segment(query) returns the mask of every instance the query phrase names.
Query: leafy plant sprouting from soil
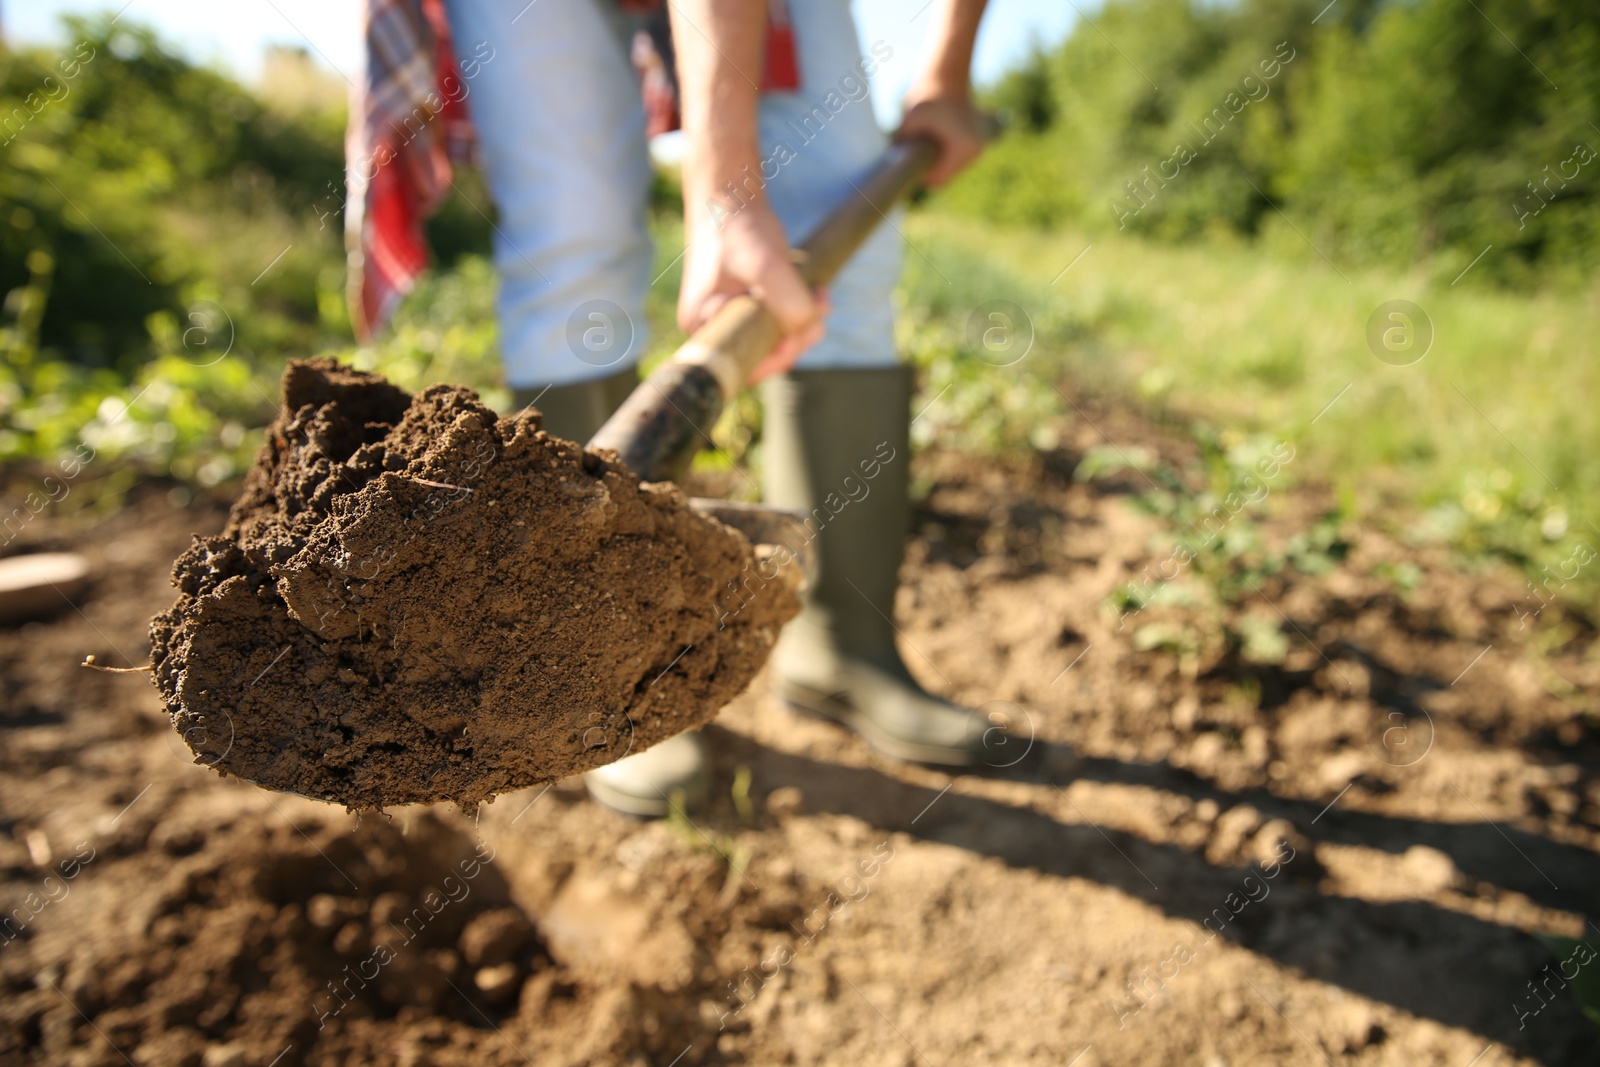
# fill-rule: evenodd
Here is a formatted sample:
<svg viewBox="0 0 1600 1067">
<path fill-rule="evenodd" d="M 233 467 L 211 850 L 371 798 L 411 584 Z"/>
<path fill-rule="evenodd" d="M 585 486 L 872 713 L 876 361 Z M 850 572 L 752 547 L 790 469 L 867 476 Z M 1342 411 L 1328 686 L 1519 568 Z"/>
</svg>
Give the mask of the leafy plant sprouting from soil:
<svg viewBox="0 0 1600 1067">
<path fill-rule="evenodd" d="M 1104 604 L 1124 628 L 1132 624 L 1132 643 L 1141 650 L 1159 649 L 1176 655 L 1185 674 L 1192 675 L 1230 655 L 1257 664 L 1281 664 L 1291 647 L 1276 611 L 1263 610 L 1262 584 L 1289 571 L 1322 576 L 1338 567 L 1350 548 L 1343 532 L 1347 518 L 1339 509 L 1327 512 L 1279 545 L 1263 539 L 1258 521 L 1271 495 L 1291 485 L 1292 446 L 1260 435 L 1225 441 L 1201 426 L 1194 435 L 1201 448 L 1199 459 L 1180 470 L 1141 450 L 1136 453 L 1107 446 L 1089 450 L 1074 473 L 1080 481 L 1095 481 L 1137 469 L 1142 490 L 1131 497 L 1134 508 L 1157 519 L 1161 527 L 1148 545 L 1156 564 L 1114 591 Z M 1171 608 L 1140 619 L 1148 608 Z"/>
<path fill-rule="evenodd" d="M 714 828 L 706 828 L 701 821 L 694 820 L 687 814 L 684 795 L 676 790 L 669 800 L 669 809 L 664 823 L 673 834 L 693 851 L 712 852 L 727 864 L 727 875 L 718 900 L 728 904 L 736 897 L 749 865 L 752 853 L 736 836 Z M 730 797 L 740 825 L 749 826 L 754 821 L 754 811 L 750 796 L 752 773 L 748 767 L 742 765 L 736 769 L 730 789 Z"/>
</svg>

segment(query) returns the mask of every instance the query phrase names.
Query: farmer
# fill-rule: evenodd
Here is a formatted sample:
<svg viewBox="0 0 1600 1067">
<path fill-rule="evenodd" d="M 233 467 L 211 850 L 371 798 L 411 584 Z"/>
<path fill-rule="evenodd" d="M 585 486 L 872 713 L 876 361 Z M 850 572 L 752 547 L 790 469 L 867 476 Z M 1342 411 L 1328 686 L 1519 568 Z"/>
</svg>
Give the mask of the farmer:
<svg viewBox="0 0 1600 1067">
<path fill-rule="evenodd" d="M 849 503 L 816 532 L 817 573 L 802 614 L 784 632 L 774 659 L 775 682 L 788 705 L 842 722 L 897 758 L 961 768 L 980 760 L 987 721 L 922 690 L 895 647 L 894 598 L 908 520 L 910 369 L 897 358 L 891 297 L 901 268 L 901 237 L 893 225 L 881 226 L 837 277 L 828 299 L 806 287 L 786 251 L 846 197 L 886 147 L 866 92 L 869 75 L 913 61 L 882 41 L 861 45 L 846 0 L 669 0 L 670 15 L 634 0 L 368 0 L 367 94 L 351 107 L 349 238 L 357 330 L 375 327 L 426 264 L 419 222 L 449 188 L 449 151 L 472 126 L 498 213 L 494 242 L 502 355 L 517 405 L 535 404 L 549 433 L 586 442 L 635 386 L 654 254 L 645 219 L 651 179 L 646 133 L 682 113 L 686 253 L 677 311 L 680 327 L 692 332 L 734 293 L 751 292 L 783 326 L 782 374 L 764 382 L 764 496 L 769 503 L 807 511 L 850 493 Z M 983 145 L 969 86 L 970 59 L 984 0 L 932 0 L 925 14 L 929 46 L 906 99 L 899 135 L 927 134 L 941 147 L 927 182 L 940 185 L 973 160 Z M 675 792 L 692 804 L 709 792 L 708 758 L 699 733 L 687 733 L 588 774 L 588 787 L 601 802 L 637 814 L 663 814 Z"/>
</svg>

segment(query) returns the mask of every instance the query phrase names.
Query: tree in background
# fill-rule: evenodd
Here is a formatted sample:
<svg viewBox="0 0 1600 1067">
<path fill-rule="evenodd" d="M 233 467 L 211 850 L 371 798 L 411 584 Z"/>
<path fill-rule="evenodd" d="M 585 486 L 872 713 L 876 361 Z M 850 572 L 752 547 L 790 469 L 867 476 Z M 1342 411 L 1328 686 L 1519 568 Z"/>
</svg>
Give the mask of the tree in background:
<svg viewBox="0 0 1600 1067">
<path fill-rule="evenodd" d="M 1114 0 L 1055 50 L 1037 54 L 995 87 L 990 103 L 1011 117 L 1011 131 L 982 162 L 945 194 L 945 203 L 967 214 L 1031 225 L 1073 224 L 1184 240 L 1217 228 L 1252 236 L 1276 224 L 1275 204 L 1337 259 L 1406 263 L 1429 255 L 1465 263 L 1491 243 L 1507 252 L 1485 270 L 1512 284 L 1556 275 L 1582 275 L 1598 265 L 1600 210 L 1594 195 L 1600 167 L 1600 6 L 1581 0 L 1418 0 L 1414 2 L 1241 0 L 1233 4 L 1200 4 L 1179 0 Z"/>
<path fill-rule="evenodd" d="M 343 306 L 343 185 L 344 83 L 283 51 L 269 55 L 267 84 L 258 92 L 180 57 L 147 29 L 103 18 L 66 20 L 66 46 L 0 52 L 0 193 L 6 225 L 0 232 L 0 293 L 18 293 L 11 302 L 46 298 L 36 341 L 49 357 L 89 367 L 131 368 L 162 353 L 188 328 L 191 309 L 198 301 L 226 309 L 241 343 L 257 353 L 306 353 L 350 339 Z M 446 261 L 488 248 L 490 223 L 478 210 L 452 197 L 431 225 L 435 246 Z M 488 207 L 474 176 L 463 175 L 461 185 Z"/>
</svg>

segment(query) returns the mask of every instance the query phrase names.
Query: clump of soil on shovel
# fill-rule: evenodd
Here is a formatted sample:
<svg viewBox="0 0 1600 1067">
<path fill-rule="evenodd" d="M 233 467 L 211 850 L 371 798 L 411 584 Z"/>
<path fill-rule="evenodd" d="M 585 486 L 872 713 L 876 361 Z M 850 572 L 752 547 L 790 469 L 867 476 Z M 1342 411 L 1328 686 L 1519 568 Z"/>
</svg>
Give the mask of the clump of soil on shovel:
<svg viewBox="0 0 1600 1067">
<path fill-rule="evenodd" d="M 642 483 L 607 453 L 595 453 L 540 431 L 537 411 L 499 418 L 466 389 L 439 385 L 412 396 L 381 378 L 320 360 L 290 364 L 283 379 L 284 405 L 220 536 L 197 539 L 175 564 L 176 605 L 151 621 L 153 679 L 197 760 L 262 786 L 364 808 L 448 799 L 467 806 L 501 792 L 589 770 L 707 721 L 751 682 L 798 602 L 782 582 L 749 583 L 761 562 L 744 535 L 690 509 L 682 492 L 668 483 Z M 749 600 L 730 600 L 725 593 L 733 583 L 761 590 Z"/>
</svg>

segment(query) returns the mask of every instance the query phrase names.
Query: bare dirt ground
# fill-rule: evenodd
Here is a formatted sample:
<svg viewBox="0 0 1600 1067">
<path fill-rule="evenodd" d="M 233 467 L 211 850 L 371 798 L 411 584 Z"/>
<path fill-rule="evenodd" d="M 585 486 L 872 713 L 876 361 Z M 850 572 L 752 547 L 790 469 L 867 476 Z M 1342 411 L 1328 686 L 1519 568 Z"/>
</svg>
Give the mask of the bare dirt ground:
<svg viewBox="0 0 1600 1067">
<path fill-rule="evenodd" d="M 170 603 L 169 564 L 194 533 L 220 529 L 224 511 L 150 487 L 98 525 L 41 515 L 24 547 L 77 547 L 99 568 L 91 589 L 54 618 L 4 632 L 0 769 L 0 899 L 12 924 L 0 946 L 0 1063 L 286 1067 L 302 1064 L 1077 1064 L 1383 1064 L 1455 1067 L 1596 1062 L 1596 1036 L 1563 984 L 1595 956 L 1543 937 L 1594 937 L 1600 881 L 1600 736 L 1584 711 L 1600 688 L 1592 628 L 1551 613 L 1519 630 L 1520 582 L 1508 573 L 1464 573 L 1445 556 L 1362 530 L 1331 574 L 1269 579 L 1240 610 L 1277 620 L 1291 647 L 1281 664 L 1252 664 L 1231 651 L 1140 650 L 1100 605 L 1150 558 L 1151 520 L 1130 507 L 1127 481 L 1074 482 L 1076 459 L 1101 438 L 1084 426 L 1061 451 L 1004 464 L 932 452 L 917 467 L 932 491 L 921 508 L 899 608 L 908 663 L 931 689 L 985 708 L 1019 735 L 991 769 L 957 776 L 892 762 L 836 727 L 789 713 L 758 682 L 709 728 L 721 775 L 717 804 L 692 822 L 641 823 L 590 804 L 577 781 L 505 796 L 473 813 L 415 807 L 369 817 L 238 783 L 191 764 L 146 678 L 81 670 L 84 653 L 121 666 L 146 660 L 148 617 Z M 1250 517 L 1270 540 L 1302 530 L 1324 504 L 1316 490 L 1275 493 Z M 1185 443 L 1123 411 L 1087 408 L 1107 436 L 1181 461 Z M 1399 560 L 1421 569 L 1409 594 L 1382 575 Z"/>
</svg>

